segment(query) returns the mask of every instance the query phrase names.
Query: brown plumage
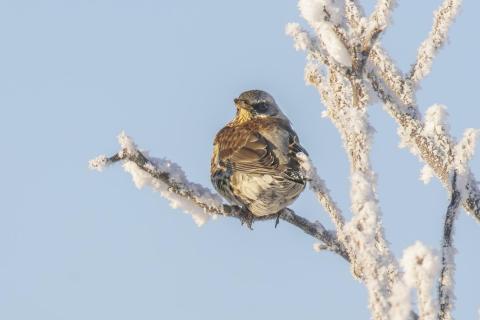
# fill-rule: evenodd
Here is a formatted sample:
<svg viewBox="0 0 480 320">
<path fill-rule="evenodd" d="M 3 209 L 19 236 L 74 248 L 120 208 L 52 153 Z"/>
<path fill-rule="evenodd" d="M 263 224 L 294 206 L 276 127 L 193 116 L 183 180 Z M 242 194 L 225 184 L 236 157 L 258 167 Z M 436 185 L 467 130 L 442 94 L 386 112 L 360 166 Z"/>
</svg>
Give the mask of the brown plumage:
<svg viewBox="0 0 480 320">
<path fill-rule="evenodd" d="M 291 127 L 289 120 L 280 110 L 271 96 L 266 91 L 252 90 L 242 93 L 235 101 L 237 109 L 236 117 L 217 133 L 214 142 L 214 150 L 211 163 L 211 177 L 214 187 L 230 202 L 244 207 L 256 216 L 262 216 L 274 214 L 292 203 L 305 188 L 305 174 L 301 168 L 297 155 L 300 152 L 306 153 L 299 143 L 298 137 Z"/>
</svg>

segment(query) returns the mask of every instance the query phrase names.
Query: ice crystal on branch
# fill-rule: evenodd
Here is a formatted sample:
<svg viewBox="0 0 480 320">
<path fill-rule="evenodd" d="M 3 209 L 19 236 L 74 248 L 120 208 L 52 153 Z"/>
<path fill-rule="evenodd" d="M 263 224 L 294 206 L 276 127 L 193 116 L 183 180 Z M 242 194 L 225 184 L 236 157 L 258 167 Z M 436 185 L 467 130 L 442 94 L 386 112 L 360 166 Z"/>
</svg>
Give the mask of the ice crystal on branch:
<svg viewBox="0 0 480 320">
<path fill-rule="evenodd" d="M 416 83 L 417 83 L 430 73 L 431 67 L 436 54 L 443 46 L 447 39 L 450 26 L 454 20 L 458 13 L 462 2 L 461 0 L 445 0 L 440 7 L 434 14 L 434 19 L 432 29 L 428 37 L 421 45 L 418 51 L 416 64 L 412 68 L 410 78 Z"/>
<path fill-rule="evenodd" d="M 475 147 L 478 139 L 480 135 L 480 129 L 475 129 L 469 128 L 465 130 L 463 137 L 455 147 L 454 150 L 455 165 L 457 172 L 463 175 L 468 171 L 468 165 L 469 161 L 473 158 L 475 151 Z"/>
<path fill-rule="evenodd" d="M 450 129 L 448 122 L 448 114 L 446 106 L 437 104 L 435 104 L 428 108 L 426 112 L 425 118 L 425 122 L 424 131 L 427 136 L 434 137 L 440 135 L 448 134 Z"/>
<path fill-rule="evenodd" d="M 307 32 L 301 28 L 299 24 L 297 23 L 288 23 L 285 29 L 286 34 L 294 39 L 295 49 L 298 51 L 304 51 L 311 47 L 311 40 Z"/>
<path fill-rule="evenodd" d="M 89 167 L 91 170 L 95 170 L 100 172 L 104 170 L 107 165 L 108 159 L 106 155 L 100 155 L 96 157 L 96 158 L 89 161 Z"/>
<path fill-rule="evenodd" d="M 332 58 L 337 62 L 344 66 L 348 67 L 352 67 L 352 62 L 350 54 L 344 43 L 342 41 L 337 33 L 330 24 L 325 23 L 318 26 L 317 31 L 327 51 Z"/>
<path fill-rule="evenodd" d="M 438 277 L 440 266 L 439 259 L 436 253 L 418 241 L 414 245 L 405 249 L 401 263 L 402 267 L 405 271 L 404 278 L 406 285 L 410 288 L 415 288 L 417 291 L 419 314 L 421 320 L 433 320 L 437 319 L 438 307 L 433 295 L 433 289 L 435 285 L 435 281 Z"/>
<path fill-rule="evenodd" d="M 298 4 L 299 9 L 302 16 L 313 28 L 318 24 L 329 22 L 333 24 L 339 24 L 342 22 L 344 15 L 344 1 L 338 0 L 300 0 Z"/>
</svg>

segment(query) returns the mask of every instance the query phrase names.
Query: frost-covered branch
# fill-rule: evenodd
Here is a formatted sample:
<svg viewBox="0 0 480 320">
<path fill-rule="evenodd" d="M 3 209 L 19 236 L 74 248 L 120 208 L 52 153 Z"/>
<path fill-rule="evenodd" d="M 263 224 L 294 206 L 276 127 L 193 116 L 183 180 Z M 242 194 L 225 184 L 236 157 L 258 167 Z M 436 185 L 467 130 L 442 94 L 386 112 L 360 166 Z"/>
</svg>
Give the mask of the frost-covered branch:
<svg viewBox="0 0 480 320">
<path fill-rule="evenodd" d="M 432 169 L 434 173 L 448 190 L 450 188 L 449 177 L 449 169 L 453 164 L 454 159 L 452 146 L 454 145 L 453 139 L 448 132 L 438 132 L 437 141 L 444 141 L 443 145 L 437 145 L 433 140 L 429 138 L 424 128 L 424 123 L 421 119 L 418 111 L 415 106 L 403 104 L 383 83 L 382 79 L 375 70 L 368 73 L 372 87 L 384 104 L 385 109 L 396 121 L 399 126 L 399 132 L 402 138 L 402 144 L 409 147 L 410 151 L 421 158 Z M 463 202 L 463 208 L 480 222 L 480 191 L 474 176 L 469 167 L 467 169 L 465 187 L 465 196 Z"/>
<path fill-rule="evenodd" d="M 341 237 L 345 221 L 341 211 L 335 202 L 331 197 L 330 193 L 323 180 L 318 174 L 315 167 L 308 156 L 302 153 L 297 155 L 302 161 L 302 166 L 305 171 L 307 176 L 309 180 L 309 186 L 312 191 L 316 196 L 318 200 L 326 210 L 330 217 L 337 231 L 337 234 Z M 342 241 L 344 239 L 339 239 Z"/>
<path fill-rule="evenodd" d="M 410 72 L 408 78 L 417 84 L 430 73 L 432 63 L 437 53 L 444 45 L 448 38 L 448 31 L 455 18 L 458 14 L 463 0 L 444 0 L 444 1 L 439 8 L 434 14 L 434 18 L 432 28 L 426 40 L 421 45 L 418 50 L 417 59 Z"/>
<path fill-rule="evenodd" d="M 438 312 L 438 307 L 433 291 L 436 279 L 438 278 L 439 266 L 439 260 L 437 254 L 432 250 L 423 245 L 421 242 L 417 241 L 415 244 L 407 248 L 404 252 L 401 262 L 402 267 L 404 271 L 403 282 L 408 288 L 415 288 L 417 292 L 419 315 L 420 319 L 425 320 L 436 320 Z M 409 300 L 408 303 L 404 303 L 404 305 L 410 305 Z"/>
<path fill-rule="evenodd" d="M 378 0 L 374 10 L 369 19 L 369 24 L 368 29 L 370 34 L 373 34 L 381 32 L 386 29 L 389 24 L 391 14 L 395 5 L 396 0 Z"/>
<path fill-rule="evenodd" d="M 455 170 L 452 178 L 451 189 L 452 187 L 450 204 L 449 204 L 445 218 L 442 243 L 442 266 L 440 276 L 438 294 L 439 292 L 439 302 L 440 308 L 438 318 L 440 320 L 449 320 L 453 319 L 452 313 L 454 305 L 454 280 L 455 264 L 454 260 L 455 250 L 453 243 L 454 224 L 462 197 L 461 190 L 458 189 L 457 180 L 457 173 Z"/>
<path fill-rule="evenodd" d="M 324 24 L 323 19 L 313 19 L 321 9 L 330 8 L 325 0 L 301 0 L 299 3 L 301 14 L 309 23 L 315 31 L 317 39 L 322 39 L 322 47 L 327 47 L 323 52 L 319 50 L 323 59 L 317 59 L 317 55 L 308 52 L 309 63 L 306 69 L 306 78 L 319 92 L 323 103 L 327 109 L 326 114 L 337 128 L 342 138 L 345 150 L 350 161 L 352 210 L 353 218 L 337 231 L 340 240 L 345 239 L 345 244 L 350 255 L 353 273 L 361 276 L 365 283 L 369 294 L 369 304 L 374 319 L 383 319 L 390 309 L 389 296 L 394 284 L 398 279 L 398 265 L 390 250 L 384 234 L 381 218 L 381 212 L 376 191 L 376 176 L 371 167 L 370 154 L 373 130 L 368 120 L 367 107 L 370 100 L 363 76 L 367 60 L 376 40 L 383 29 L 388 12 L 392 3 L 386 0 L 379 4 L 381 8 L 376 14 L 374 28 L 366 31 L 363 19 L 359 17 L 361 9 L 355 1 L 347 0 L 344 5 L 348 23 L 355 30 L 351 30 L 357 37 L 328 39 L 330 46 L 340 39 L 345 45 L 344 55 L 349 54 L 348 58 L 341 61 L 352 61 L 351 66 L 341 62 L 334 52 L 328 48 L 324 35 L 318 25 Z M 348 69 L 335 68 L 339 62 Z M 321 72 L 321 64 L 325 65 L 327 71 Z M 308 51 L 315 51 L 315 47 L 310 47 Z M 335 59 L 337 64 L 328 62 Z"/>
<path fill-rule="evenodd" d="M 119 152 L 109 157 L 102 155 L 90 161 L 89 165 L 91 169 L 101 171 L 107 166 L 122 161 L 124 169 L 131 174 L 136 187 L 150 186 L 170 202 L 172 207 L 181 209 L 190 214 L 199 227 L 210 219 L 222 216 L 236 218 L 244 222 L 246 212 L 239 207 L 223 204 L 221 197 L 203 186 L 190 182 L 181 168 L 176 164 L 168 160 L 149 157 L 147 153 L 139 150 L 131 138 L 122 133 L 118 136 L 121 148 Z M 255 217 L 255 221 L 273 220 L 278 218 L 295 226 L 320 241 L 330 251 L 338 254 L 346 260 L 350 260 L 344 245 L 338 239 L 334 232 L 329 231 L 319 222 L 311 222 L 296 214 L 293 210 L 286 208 L 278 214 L 264 217 Z M 333 201 L 330 207 L 336 208 Z"/>
</svg>

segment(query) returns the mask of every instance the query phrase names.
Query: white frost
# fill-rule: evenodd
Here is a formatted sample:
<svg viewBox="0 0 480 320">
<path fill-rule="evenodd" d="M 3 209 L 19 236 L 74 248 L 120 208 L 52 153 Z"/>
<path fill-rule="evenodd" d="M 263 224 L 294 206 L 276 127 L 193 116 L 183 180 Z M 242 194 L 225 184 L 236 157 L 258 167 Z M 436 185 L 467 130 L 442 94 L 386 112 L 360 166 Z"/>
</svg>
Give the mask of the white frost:
<svg viewBox="0 0 480 320">
<path fill-rule="evenodd" d="M 321 252 L 325 250 L 326 250 L 326 248 L 325 244 L 321 243 L 314 243 L 313 246 L 313 250 L 316 252 Z"/>
<path fill-rule="evenodd" d="M 140 189 L 146 186 L 150 186 L 168 200 L 172 208 L 176 208 L 181 209 L 185 212 L 191 214 L 193 219 L 198 226 L 203 225 L 211 217 L 215 219 L 217 215 L 208 213 L 205 209 L 201 208 L 199 204 L 221 211 L 223 203 L 222 198 L 208 189 L 198 184 L 190 182 L 179 165 L 169 160 L 156 158 L 148 157 L 148 152 L 142 151 L 149 161 L 142 169 L 134 162 L 126 160 L 123 165 L 124 170 L 131 174 L 135 186 Z M 129 154 L 136 154 L 138 151 L 137 147 L 133 140 L 122 131 L 118 137 L 118 141 L 121 147 L 121 152 L 126 152 Z M 99 170 L 103 169 L 107 161 L 107 157 L 103 155 L 89 161 L 90 167 Z M 168 183 L 154 177 L 152 174 L 165 174 L 168 178 Z M 175 192 L 171 186 L 175 185 Z"/>
<path fill-rule="evenodd" d="M 463 137 L 458 144 L 454 147 L 454 166 L 459 176 L 457 180 L 457 187 L 463 196 L 465 194 L 464 190 L 468 180 L 470 172 L 469 165 L 470 160 L 473 158 L 477 141 L 480 135 L 480 130 L 470 128 L 465 130 Z"/>
<path fill-rule="evenodd" d="M 133 140 L 123 131 L 118 135 L 118 142 L 120 145 L 122 149 L 122 153 L 124 149 L 128 154 L 132 154 L 136 152 L 137 148 L 137 147 Z"/>
<path fill-rule="evenodd" d="M 352 67 L 352 62 L 350 54 L 344 43 L 342 42 L 337 34 L 333 28 L 333 26 L 327 23 L 323 23 L 318 26 L 318 32 L 324 44 L 326 49 L 330 56 L 334 58 L 337 62 L 347 67 Z"/>
<path fill-rule="evenodd" d="M 428 136 L 433 137 L 440 134 L 448 133 L 449 129 L 448 120 L 448 114 L 446 106 L 438 104 L 435 104 L 428 108 L 425 114 L 425 118 L 424 133 Z"/>
<path fill-rule="evenodd" d="M 317 34 L 321 39 L 327 52 L 334 60 L 343 65 L 348 67 L 352 67 L 351 57 L 345 45 L 334 30 L 334 26 L 341 24 L 344 16 L 344 12 L 345 4 L 343 0 L 300 0 L 298 5 L 301 15 L 317 33 Z M 287 25 L 287 32 L 292 33 L 299 28 Z M 295 48 L 302 48 L 302 41 L 295 39 Z"/>
<path fill-rule="evenodd" d="M 389 313 L 389 318 L 387 319 L 394 320 L 404 320 L 408 319 L 411 311 L 411 294 L 410 289 L 403 280 L 398 280 L 394 285 L 392 289 L 392 293 L 389 299 L 391 306 Z"/>
<path fill-rule="evenodd" d="M 417 60 L 412 76 L 412 80 L 417 83 L 430 73 L 431 67 L 435 56 L 447 40 L 450 26 L 453 22 L 458 13 L 461 6 L 462 0 L 444 0 L 439 9 L 435 11 L 433 25 L 428 37 L 425 40 L 418 49 Z"/>
<path fill-rule="evenodd" d="M 95 170 L 100 172 L 104 170 L 107 165 L 107 161 L 108 159 L 106 155 L 100 155 L 96 157 L 96 158 L 89 161 L 89 167 L 91 170 Z"/>
<path fill-rule="evenodd" d="M 338 24 L 341 23 L 344 15 L 344 9 L 345 5 L 343 0 L 300 0 L 298 4 L 302 17 L 312 26 L 322 22 L 329 21 L 334 24 Z"/>
<path fill-rule="evenodd" d="M 420 175 L 420 179 L 424 184 L 428 184 L 434 176 L 435 174 L 432 168 L 427 164 L 426 164 L 422 167 Z"/>
<path fill-rule="evenodd" d="M 221 207 L 222 201 L 220 197 L 212 192 L 207 188 L 205 188 L 200 185 L 188 181 L 182 169 L 176 163 L 163 159 L 150 158 L 154 169 L 159 172 L 165 172 L 169 174 L 170 179 L 183 186 L 184 190 L 190 190 L 194 196 L 194 200 L 186 198 L 179 194 L 172 191 L 169 185 L 157 179 L 137 166 L 134 162 L 128 161 L 123 164 L 123 168 L 130 174 L 136 187 L 140 189 L 146 186 L 151 187 L 169 201 L 171 208 L 180 209 L 187 213 L 191 214 L 196 224 L 200 226 L 207 222 L 210 217 L 216 217 L 216 215 L 210 215 L 203 209 L 198 206 L 198 203 L 203 203 L 210 207 Z"/>
<path fill-rule="evenodd" d="M 294 48 L 298 51 L 302 50 L 303 51 L 304 51 L 311 46 L 311 40 L 307 32 L 301 28 L 299 24 L 297 23 L 288 23 L 286 26 L 285 31 L 286 35 L 290 36 L 294 41 Z"/>
<path fill-rule="evenodd" d="M 420 319 L 425 320 L 432 320 L 436 319 L 438 311 L 438 306 L 433 294 L 433 289 L 440 270 L 440 263 L 437 254 L 432 250 L 428 248 L 418 240 L 415 244 L 405 249 L 401 262 L 401 265 L 405 271 L 404 278 L 406 285 L 417 290 L 419 314 Z"/>
</svg>

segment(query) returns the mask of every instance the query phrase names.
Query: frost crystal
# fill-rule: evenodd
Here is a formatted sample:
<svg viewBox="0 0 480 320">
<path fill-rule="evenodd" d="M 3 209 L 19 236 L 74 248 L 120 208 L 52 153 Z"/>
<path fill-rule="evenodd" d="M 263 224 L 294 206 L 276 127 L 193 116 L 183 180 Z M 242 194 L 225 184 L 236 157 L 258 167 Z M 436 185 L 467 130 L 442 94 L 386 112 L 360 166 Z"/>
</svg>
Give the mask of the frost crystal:
<svg viewBox="0 0 480 320">
<path fill-rule="evenodd" d="M 392 290 L 392 293 L 389 301 L 391 305 L 391 308 L 389 312 L 389 319 L 394 320 L 403 320 L 407 319 L 410 314 L 411 310 L 411 299 L 410 288 L 402 281 L 397 281 Z"/>
<path fill-rule="evenodd" d="M 136 187 L 140 189 L 146 186 L 151 187 L 169 201 L 171 207 L 181 209 L 185 212 L 191 214 L 196 224 L 200 226 L 207 222 L 210 216 L 205 210 L 198 206 L 198 203 L 203 203 L 210 207 L 219 207 L 223 204 L 220 197 L 212 192 L 207 188 L 189 181 L 180 166 L 170 161 L 163 159 L 151 158 L 150 160 L 153 164 L 151 168 L 163 173 L 168 173 L 171 180 L 180 185 L 186 190 L 190 190 L 194 195 L 194 199 L 187 199 L 180 194 L 172 191 L 169 185 L 157 179 L 137 166 L 134 162 L 128 161 L 123 164 L 123 168 L 132 175 L 133 181 Z"/>
<path fill-rule="evenodd" d="M 432 177 L 434 177 L 434 172 L 432 168 L 427 164 L 425 164 L 421 170 L 420 179 L 424 184 L 428 184 L 430 182 Z"/>
<path fill-rule="evenodd" d="M 100 155 L 97 157 L 89 161 L 89 167 L 91 170 L 95 170 L 100 172 L 104 170 L 107 165 L 107 161 L 108 159 L 106 155 Z"/>
<path fill-rule="evenodd" d="M 311 46 L 311 40 L 307 32 L 302 29 L 298 23 L 288 23 L 285 30 L 286 34 L 294 39 L 294 46 L 297 51 L 304 50 Z"/>
<path fill-rule="evenodd" d="M 401 263 L 402 266 L 405 272 L 404 279 L 406 285 L 417 290 L 419 313 L 420 311 L 420 319 L 429 320 L 437 319 L 438 307 L 433 296 L 433 291 L 435 280 L 438 276 L 440 268 L 439 258 L 435 253 L 420 242 L 418 240 L 415 244 L 405 249 Z"/>
<path fill-rule="evenodd" d="M 432 137 L 438 134 L 448 133 L 449 129 L 448 121 L 448 114 L 446 106 L 437 104 L 435 104 L 428 108 L 425 115 L 425 123 L 424 130 L 425 134 Z"/>
<path fill-rule="evenodd" d="M 345 45 L 341 40 L 330 24 L 326 23 L 318 25 L 318 31 L 323 42 L 329 55 L 335 59 L 339 63 L 345 66 L 350 67 L 352 66 L 351 56 Z"/>
<path fill-rule="evenodd" d="M 460 142 L 456 145 L 454 150 L 455 156 L 455 164 L 459 173 L 463 174 L 467 171 L 468 167 L 468 163 L 473 157 L 477 140 L 480 135 L 480 130 L 470 128 L 465 130 L 463 137 Z"/>
<path fill-rule="evenodd" d="M 216 214 L 209 214 L 205 208 L 214 209 L 218 212 L 223 205 L 221 197 L 208 189 L 198 184 L 190 182 L 179 165 L 169 160 L 148 157 L 148 152 L 142 151 L 143 155 L 147 156 L 148 162 L 140 167 L 133 161 L 128 160 L 128 155 L 137 155 L 138 151 L 137 147 L 133 140 L 122 131 L 118 137 L 118 141 L 121 147 L 121 151 L 117 155 L 125 160 L 123 167 L 127 172 L 131 174 L 135 186 L 140 189 L 146 186 L 150 186 L 162 196 L 167 199 L 172 207 L 181 209 L 187 213 L 191 214 L 196 224 L 200 226 L 204 224 L 210 217 L 216 218 Z M 103 170 L 108 163 L 108 159 L 105 155 L 101 155 L 96 158 L 89 161 L 89 168 L 100 171 Z"/>
<path fill-rule="evenodd" d="M 466 195 L 465 188 L 467 184 L 469 177 L 470 172 L 469 165 L 469 161 L 473 158 L 478 137 L 480 136 L 480 130 L 470 128 L 465 130 L 463 137 L 458 144 L 454 147 L 454 166 L 456 171 L 459 175 L 457 181 L 457 187 L 463 196 Z"/>
<path fill-rule="evenodd" d="M 298 5 L 302 16 L 311 26 L 315 26 L 316 24 L 328 21 L 332 22 L 334 24 L 338 24 L 342 21 L 344 14 L 344 1 L 336 0 L 300 0 Z"/>
<path fill-rule="evenodd" d="M 137 148 L 136 144 L 133 141 L 123 130 L 118 136 L 118 141 L 122 149 L 122 151 L 124 150 L 129 154 L 133 154 L 136 152 Z"/>
<path fill-rule="evenodd" d="M 417 60 L 411 75 L 412 80 L 417 83 L 430 73 L 433 60 L 439 49 L 443 46 L 447 39 L 450 26 L 454 20 L 458 13 L 462 2 L 461 0 L 444 0 L 444 1 L 438 10 L 434 14 L 434 20 L 432 30 L 427 38 L 418 49 Z"/>
</svg>

